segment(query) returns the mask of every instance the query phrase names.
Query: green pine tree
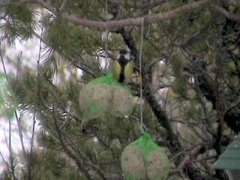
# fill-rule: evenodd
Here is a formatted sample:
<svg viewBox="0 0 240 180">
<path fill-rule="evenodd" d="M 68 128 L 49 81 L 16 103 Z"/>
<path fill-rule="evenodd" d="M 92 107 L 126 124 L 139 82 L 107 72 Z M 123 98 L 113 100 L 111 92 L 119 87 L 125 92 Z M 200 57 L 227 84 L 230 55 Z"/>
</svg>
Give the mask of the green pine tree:
<svg viewBox="0 0 240 180">
<path fill-rule="evenodd" d="M 31 112 L 35 117 L 23 120 L 32 123 L 32 119 L 37 119 L 41 127 L 41 132 L 36 132 L 37 144 L 43 148 L 35 148 L 21 152 L 13 158 L 14 162 L 7 162 L 9 168 L 1 175 L 5 179 L 120 179 L 126 178 L 122 171 L 121 164 L 121 155 L 125 147 L 140 137 L 144 128 L 156 144 L 165 148 L 172 165 L 172 169 L 168 178 L 177 179 L 185 178 L 194 179 L 227 179 L 227 175 L 222 171 L 214 171 L 212 166 L 223 149 L 232 139 L 234 134 L 240 132 L 239 119 L 240 111 L 239 94 L 240 90 L 239 31 L 240 27 L 237 20 L 239 9 L 232 1 L 227 3 L 216 3 L 206 0 L 196 1 L 174 0 L 170 1 L 146 0 L 137 1 L 133 0 L 124 1 L 102 0 L 50 0 L 46 1 L 42 0 L 27 1 L 17 0 L 0 1 L 0 32 L 1 38 L 0 57 L 2 65 L 11 64 L 19 71 L 17 75 L 4 74 L 10 86 L 8 94 L 0 94 L 0 115 L 6 117 L 2 112 L 3 102 L 7 100 L 11 107 L 12 115 L 15 109 L 20 112 Z M 109 62 L 119 50 L 127 47 L 133 55 L 134 71 L 131 84 L 120 84 L 111 78 Z M 10 59 L 6 56 L 5 49 L 13 46 L 16 41 L 31 41 L 37 37 L 41 43 L 40 47 L 36 47 L 41 55 L 38 60 L 31 58 Z M 140 118 L 141 111 L 140 104 L 144 101 L 142 110 L 144 127 L 141 127 Z M 19 163 L 16 156 L 21 156 L 22 167 L 17 170 L 15 166 Z M 28 68 L 24 65 L 29 62 L 36 64 L 35 68 Z M 105 69 L 99 59 L 107 57 Z M 140 100 L 140 83 L 142 83 L 143 100 Z M 107 50 L 107 55 L 98 52 Z M 139 68 L 139 58 L 141 61 L 142 69 Z"/>
</svg>

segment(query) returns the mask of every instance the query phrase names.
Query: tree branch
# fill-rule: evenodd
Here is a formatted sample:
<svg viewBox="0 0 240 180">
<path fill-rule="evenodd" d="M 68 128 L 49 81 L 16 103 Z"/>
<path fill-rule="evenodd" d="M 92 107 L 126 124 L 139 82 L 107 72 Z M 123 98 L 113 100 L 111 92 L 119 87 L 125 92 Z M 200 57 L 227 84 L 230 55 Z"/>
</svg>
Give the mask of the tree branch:
<svg viewBox="0 0 240 180">
<path fill-rule="evenodd" d="M 213 23 L 216 20 L 217 16 L 215 13 L 202 27 L 189 38 L 182 44 L 176 45 L 182 47 L 182 48 L 186 48 L 191 46 L 196 42 L 201 39 L 202 36 L 208 29 Z"/>
<path fill-rule="evenodd" d="M 226 6 L 233 5 L 239 7 L 240 7 L 240 1 L 238 0 L 220 0 L 221 3 Z"/>
<path fill-rule="evenodd" d="M 221 7 L 220 7 L 216 5 L 212 5 L 212 6 L 217 13 L 222 16 L 226 17 L 226 18 L 237 22 L 240 23 L 240 16 L 227 11 Z"/>
<path fill-rule="evenodd" d="M 108 30 L 112 30 L 121 28 L 129 26 L 140 26 L 144 18 L 144 21 L 145 25 L 152 24 L 160 23 L 161 21 L 174 19 L 175 18 L 184 14 L 192 12 L 197 9 L 202 8 L 202 7 L 210 2 L 210 0 L 199 0 L 199 1 L 189 4 L 180 7 L 169 11 L 168 12 L 151 15 L 148 15 L 144 17 L 132 18 L 128 18 L 120 20 L 103 21 L 99 21 L 89 20 L 81 18 L 71 15 L 63 14 L 63 17 L 67 19 L 70 22 L 76 25 L 84 26 L 90 28 L 88 29 L 106 30 L 106 26 Z M 45 2 L 41 0 L 37 0 L 33 2 L 47 9 L 54 14 L 57 15 L 57 13 L 54 8 L 53 8 L 48 4 Z"/>
<path fill-rule="evenodd" d="M 182 161 L 178 167 L 179 170 L 180 168 L 180 172 L 181 170 L 182 172 L 186 165 L 189 165 L 187 164 L 191 163 L 192 158 L 197 157 L 197 155 L 203 153 L 203 152 L 205 149 L 204 145 L 200 144 L 195 147 L 188 153 L 187 154 Z"/>
<path fill-rule="evenodd" d="M 139 9 L 146 8 L 148 8 L 150 6 L 154 6 L 165 3 L 167 0 L 155 0 L 152 2 L 150 2 L 146 4 L 142 4 L 138 5 L 136 4 L 132 5 L 130 4 L 131 5 L 126 4 L 129 6 L 127 7 Z M 123 6 L 127 3 L 117 0 L 109 0 L 109 3 L 116 5 L 120 5 Z"/>
<path fill-rule="evenodd" d="M 59 141 L 61 145 L 61 146 L 66 154 L 75 162 L 80 171 L 82 171 L 84 174 L 88 179 L 92 179 L 87 171 L 83 166 L 81 162 L 78 158 L 65 143 L 63 139 L 62 134 L 58 126 L 57 119 L 55 112 L 55 106 L 53 109 L 53 113 L 52 115 L 54 120 L 54 124 L 57 132 Z"/>
</svg>

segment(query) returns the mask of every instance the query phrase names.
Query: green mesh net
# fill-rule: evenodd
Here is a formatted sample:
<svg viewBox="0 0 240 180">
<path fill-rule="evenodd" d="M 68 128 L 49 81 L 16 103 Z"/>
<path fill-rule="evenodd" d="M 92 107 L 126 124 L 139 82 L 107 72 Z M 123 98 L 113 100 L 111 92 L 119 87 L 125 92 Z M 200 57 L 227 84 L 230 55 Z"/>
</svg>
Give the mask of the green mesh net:
<svg viewBox="0 0 240 180">
<path fill-rule="evenodd" d="M 124 150 L 121 157 L 121 166 L 124 173 L 126 177 L 126 179 L 131 180 L 142 180 L 146 179 L 155 180 L 163 180 L 167 179 L 168 176 L 170 171 L 170 163 L 168 158 L 163 148 L 160 147 L 156 144 L 153 141 L 147 133 L 144 133 L 143 136 L 138 139 L 127 146 Z"/>
<path fill-rule="evenodd" d="M 94 84 L 92 85 L 101 84 L 105 83 L 103 84 L 116 85 L 121 85 L 118 81 L 117 82 L 115 78 L 114 78 L 112 73 L 110 73 L 106 74 L 106 75 L 93 80 L 88 83 L 89 84 Z"/>
<path fill-rule="evenodd" d="M 135 105 L 135 99 L 132 95 L 128 87 L 125 85 L 116 81 L 113 77 L 112 73 L 110 73 L 105 76 L 95 79 L 85 85 L 80 91 L 79 99 L 79 103 L 80 109 L 85 119 L 93 119 L 105 116 L 106 114 L 115 116 L 119 117 L 131 114 L 133 109 Z"/>
</svg>

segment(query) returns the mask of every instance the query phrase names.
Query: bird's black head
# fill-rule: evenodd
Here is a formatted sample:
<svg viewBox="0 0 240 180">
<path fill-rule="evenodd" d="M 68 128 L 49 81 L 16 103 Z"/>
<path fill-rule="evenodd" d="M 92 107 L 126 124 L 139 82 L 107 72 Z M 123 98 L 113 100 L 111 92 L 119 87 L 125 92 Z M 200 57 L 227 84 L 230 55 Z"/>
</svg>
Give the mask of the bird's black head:
<svg viewBox="0 0 240 180">
<path fill-rule="evenodd" d="M 121 64 L 123 66 L 124 66 L 131 60 L 131 56 L 130 52 L 125 49 L 121 49 L 119 52 L 117 59 L 120 65 Z"/>
</svg>

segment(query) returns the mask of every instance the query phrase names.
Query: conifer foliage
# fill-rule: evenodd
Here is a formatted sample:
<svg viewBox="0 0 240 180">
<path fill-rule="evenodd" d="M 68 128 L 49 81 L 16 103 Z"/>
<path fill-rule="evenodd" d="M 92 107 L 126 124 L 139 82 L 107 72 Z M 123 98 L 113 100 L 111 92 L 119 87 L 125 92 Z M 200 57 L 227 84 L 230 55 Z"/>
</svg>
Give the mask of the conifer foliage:
<svg viewBox="0 0 240 180">
<path fill-rule="evenodd" d="M 239 44 L 240 32 L 240 4 L 236 1 L 221 0 L 214 2 L 207 0 L 190 1 L 182 0 L 167 1 L 163 0 L 130 0 L 126 1 L 114 0 L 5 0 L 0 2 L 0 57 L 3 70 L 0 77 L 5 77 L 10 89 L 8 93 L 0 92 L 0 115 L 6 117 L 3 112 L 10 107 L 19 125 L 20 119 L 19 114 L 30 113 L 31 117 L 22 119 L 26 123 L 40 124 L 41 131 L 32 130 L 32 139 L 36 138 L 37 142 L 31 141 L 30 150 L 24 149 L 16 155 L 11 153 L 6 171 L 2 173 L 1 178 L 6 179 L 62 179 L 157 179 L 163 177 L 163 179 L 228 179 L 227 174 L 212 167 L 224 148 L 231 142 L 234 135 L 240 132 L 240 48 Z M 133 166 L 129 160 L 121 168 L 121 160 L 124 149 L 140 138 L 148 137 L 154 147 L 163 153 L 164 160 L 170 165 L 161 176 L 158 170 L 148 176 L 153 161 L 146 167 L 140 167 L 148 172 L 142 172 L 137 176 L 127 168 Z M 110 63 L 120 49 L 128 49 L 132 54 L 134 66 L 134 73 L 129 84 L 121 84 L 112 79 Z M 15 45 L 16 40 L 20 42 L 32 41 L 35 37 L 42 43 L 33 49 L 39 52 L 38 59 L 31 58 L 25 59 L 21 56 L 15 59 L 6 58 L 5 50 Z M 5 71 L 8 64 L 16 68 L 16 75 L 9 74 Z M 18 125 L 20 138 L 23 142 L 21 134 L 25 129 Z M 143 99 L 140 99 L 140 86 L 142 82 Z M 160 160 L 156 162 L 157 169 L 162 165 Z M 141 123 L 139 114 L 143 115 Z M 148 133 L 142 136 L 143 130 Z M 35 67 L 27 67 L 31 63 Z M 146 151 L 136 149 L 140 153 Z M 123 157 L 130 157 L 128 153 Z"/>
</svg>

